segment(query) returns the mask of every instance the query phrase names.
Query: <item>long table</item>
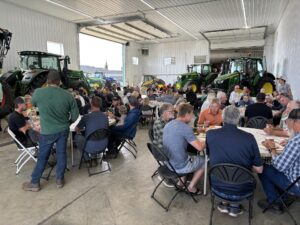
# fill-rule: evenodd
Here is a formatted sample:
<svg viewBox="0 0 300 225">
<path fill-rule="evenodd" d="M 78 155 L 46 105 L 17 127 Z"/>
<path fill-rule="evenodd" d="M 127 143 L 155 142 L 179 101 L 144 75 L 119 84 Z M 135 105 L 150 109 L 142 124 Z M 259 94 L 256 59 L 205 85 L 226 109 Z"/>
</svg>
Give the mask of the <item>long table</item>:
<svg viewBox="0 0 300 225">
<path fill-rule="evenodd" d="M 76 121 L 70 125 L 70 140 L 71 156 L 72 166 L 74 166 L 74 152 L 73 137 L 72 133 L 75 132 L 75 129 L 78 124 L 80 121 L 82 117 L 83 116 L 79 115 Z M 108 116 L 109 120 L 109 126 L 114 125 L 116 122 L 116 120 L 109 117 Z"/>
<path fill-rule="evenodd" d="M 269 139 L 274 139 L 277 150 L 277 153 L 280 154 L 283 150 L 285 148 L 278 144 L 286 138 L 270 135 L 266 134 L 263 130 L 253 128 L 239 127 L 238 126 L 239 129 L 247 132 L 252 134 L 257 142 L 261 157 L 266 159 L 271 158 L 271 155 L 268 150 L 262 143 L 264 140 Z M 205 154 L 205 166 L 204 181 L 204 185 L 203 192 L 205 196 L 207 192 L 207 184 L 208 168 L 208 164 L 209 158 L 207 154 Z M 200 133 L 197 137 L 199 140 L 204 141 L 206 140 L 206 134 Z M 218 129 L 221 127 L 213 127 L 215 128 L 210 128 L 213 129 Z"/>
</svg>

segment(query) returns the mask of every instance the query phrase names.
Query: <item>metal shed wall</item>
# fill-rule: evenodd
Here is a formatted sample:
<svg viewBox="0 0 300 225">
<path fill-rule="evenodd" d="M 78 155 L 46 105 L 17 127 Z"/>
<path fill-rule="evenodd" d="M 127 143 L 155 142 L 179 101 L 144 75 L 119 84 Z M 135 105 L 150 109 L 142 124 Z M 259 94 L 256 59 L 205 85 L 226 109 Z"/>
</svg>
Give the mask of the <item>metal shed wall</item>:
<svg viewBox="0 0 300 225">
<path fill-rule="evenodd" d="M 299 11 L 300 5 L 300 1 L 296 0 L 289 1 L 290 2 L 276 31 L 274 39 L 274 71 L 273 69 L 275 75 L 286 75 L 291 86 L 292 91 L 295 99 L 300 99 L 300 90 L 298 87 L 300 83 L 300 73 L 299 75 L 300 67 L 300 16 Z"/>
<path fill-rule="evenodd" d="M 47 41 L 63 43 L 65 55 L 69 55 L 71 59 L 70 69 L 79 69 L 79 51 L 78 38 L 77 25 L 60 19 L 20 7 L 0 1 L 0 27 L 8 30 L 13 33 L 11 44 L 11 48 L 4 61 L 4 65 L 3 72 L 10 70 L 19 65 L 19 57 L 17 52 L 24 50 L 30 50 L 47 51 Z"/>
</svg>

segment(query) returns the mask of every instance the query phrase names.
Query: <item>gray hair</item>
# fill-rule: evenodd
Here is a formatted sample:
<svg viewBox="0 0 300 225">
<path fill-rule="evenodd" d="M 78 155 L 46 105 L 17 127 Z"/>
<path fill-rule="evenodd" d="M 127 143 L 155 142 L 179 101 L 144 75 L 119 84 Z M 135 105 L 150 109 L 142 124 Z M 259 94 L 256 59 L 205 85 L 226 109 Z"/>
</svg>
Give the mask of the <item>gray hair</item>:
<svg viewBox="0 0 300 225">
<path fill-rule="evenodd" d="M 228 106 L 223 109 L 222 117 L 223 119 L 223 123 L 234 125 L 238 125 L 240 118 L 240 112 L 238 108 L 232 105 Z"/>
<path fill-rule="evenodd" d="M 166 111 L 168 111 L 171 107 L 173 110 L 173 105 L 169 103 L 165 103 L 161 105 L 159 109 L 160 115 L 161 115 Z"/>
</svg>

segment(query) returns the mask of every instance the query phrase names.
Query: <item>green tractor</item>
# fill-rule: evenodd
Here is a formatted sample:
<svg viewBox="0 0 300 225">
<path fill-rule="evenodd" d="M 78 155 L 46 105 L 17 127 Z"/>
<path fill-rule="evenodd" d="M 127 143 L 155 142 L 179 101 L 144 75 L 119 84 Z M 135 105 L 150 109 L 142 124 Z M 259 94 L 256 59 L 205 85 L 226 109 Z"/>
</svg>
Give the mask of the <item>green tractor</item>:
<svg viewBox="0 0 300 225">
<path fill-rule="evenodd" d="M 213 85 L 214 88 L 224 90 L 229 94 L 237 84 L 243 87 L 246 86 L 252 90 L 252 95 L 256 95 L 263 88 L 266 94 L 271 94 L 275 89 L 275 79 L 274 75 L 266 71 L 265 64 L 261 58 L 247 58 L 243 57 L 238 59 L 229 59 L 229 69 L 228 73 L 220 76 L 214 80 Z"/>
<path fill-rule="evenodd" d="M 6 116 L 11 112 L 13 103 L 13 95 L 9 86 L 2 78 L 1 76 L 2 72 L 3 61 L 10 48 L 11 39 L 12 37 L 12 33 L 5 29 L 0 28 L 0 97 L 1 95 L 0 102 L 0 119 L 4 118 Z"/>
<path fill-rule="evenodd" d="M 175 85 L 177 89 L 179 89 L 183 91 L 186 91 L 188 86 L 192 86 L 193 93 L 194 92 L 198 92 L 200 91 L 202 86 L 205 87 L 212 83 L 213 81 L 218 75 L 217 71 L 212 71 L 212 67 L 211 64 L 195 64 L 193 65 L 187 66 L 188 73 L 183 74 L 178 77 Z"/>
<path fill-rule="evenodd" d="M 92 89 L 96 90 L 97 88 L 101 88 L 105 86 L 105 82 L 106 82 L 104 78 L 103 79 L 104 75 L 103 72 L 97 72 L 93 73 L 90 73 L 86 74 L 86 77 L 88 82 Z"/>
<path fill-rule="evenodd" d="M 164 87 L 165 86 L 165 82 L 161 79 L 157 78 L 156 76 L 150 75 L 145 75 L 144 74 L 143 79 L 141 86 L 141 90 L 144 94 L 148 88 L 157 88 L 159 89 Z"/>
<path fill-rule="evenodd" d="M 8 83 L 14 92 L 14 96 L 22 96 L 37 88 L 41 87 L 46 85 L 47 75 L 50 70 L 57 70 L 61 74 L 62 86 L 64 88 L 70 88 L 77 89 L 82 88 L 87 95 L 90 91 L 90 86 L 82 71 L 76 71 L 67 69 L 70 62 L 69 56 L 66 56 L 63 58 L 59 55 L 36 51 L 23 51 L 18 53 L 20 56 L 20 69 L 9 71 L 7 73 L 3 74 L 1 78 L 7 83 Z M 63 63 L 63 68 L 61 68 L 61 63 Z"/>
</svg>

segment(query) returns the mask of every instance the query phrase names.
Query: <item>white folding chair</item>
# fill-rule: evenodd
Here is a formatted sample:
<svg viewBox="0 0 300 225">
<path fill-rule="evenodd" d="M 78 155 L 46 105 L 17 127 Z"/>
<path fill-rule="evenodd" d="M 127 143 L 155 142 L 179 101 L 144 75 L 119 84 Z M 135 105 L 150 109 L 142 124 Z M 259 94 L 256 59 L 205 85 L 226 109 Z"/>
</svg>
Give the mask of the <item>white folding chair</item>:
<svg viewBox="0 0 300 225">
<path fill-rule="evenodd" d="M 31 159 L 35 162 L 37 162 L 37 160 L 34 156 L 35 150 L 36 152 L 36 147 L 31 147 L 27 148 L 18 140 L 13 132 L 8 128 L 7 130 L 9 135 L 12 137 L 16 144 L 18 148 L 18 152 L 19 150 L 21 152 L 17 159 L 16 159 L 15 163 L 17 168 L 16 173 L 17 174 L 18 174 L 23 166 Z M 38 146 L 37 147 L 38 149 Z"/>
</svg>

